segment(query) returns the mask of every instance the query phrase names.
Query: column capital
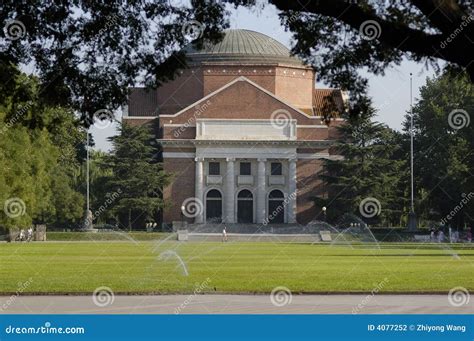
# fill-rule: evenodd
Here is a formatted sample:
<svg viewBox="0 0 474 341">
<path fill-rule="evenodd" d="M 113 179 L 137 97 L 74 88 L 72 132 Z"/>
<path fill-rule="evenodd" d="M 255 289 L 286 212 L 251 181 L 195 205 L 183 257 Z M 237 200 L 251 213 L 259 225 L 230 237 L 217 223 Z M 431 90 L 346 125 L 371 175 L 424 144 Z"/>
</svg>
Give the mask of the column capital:
<svg viewBox="0 0 474 341">
<path fill-rule="evenodd" d="M 203 162 L 204 160 L 204 158 L 202 157 L 196 157 L 194 160 L 197 162 Z"/>
<path fill-rule="evenodd" d="M 295 157 L 291 158 L 289 158 L 288 161 L 294 163 L 292 162 L 297 162 L 298 159 Z"/>
<path fill-rule="evenodd" d="M 225 159 L 227 160 L 225 161 L 230 162 L 234 162 L 235 160 L 235 158 L 230 157 Z"/>
<path fill-rule="evenodd" d="M 258 158 L 257 161 L 260 162 L 265 162 L 268 160 L 265 158 Z"/>
</svg>

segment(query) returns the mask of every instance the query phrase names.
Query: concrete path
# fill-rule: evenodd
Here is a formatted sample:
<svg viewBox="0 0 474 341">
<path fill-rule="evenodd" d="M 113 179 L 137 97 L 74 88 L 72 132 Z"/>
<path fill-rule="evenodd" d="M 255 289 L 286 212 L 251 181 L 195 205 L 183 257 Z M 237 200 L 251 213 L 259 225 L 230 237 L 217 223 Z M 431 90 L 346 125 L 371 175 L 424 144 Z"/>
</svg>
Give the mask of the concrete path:
<svg viewBox="0 0 474 341">
<path fill-rule="evenodd" d="M 276 299 L 273 304 L 269 295 L 199 295 L 121 296 L 97 298 L 94 303 L 92 296 L 0 296 L 0 314 L 139 314 L 286 314 L 411 314 L 474 314 L 474 299 L 458 307 L 450 303 L 447 295 L 350 295 L 294 295 L 290 298 Z"/>
</svg>

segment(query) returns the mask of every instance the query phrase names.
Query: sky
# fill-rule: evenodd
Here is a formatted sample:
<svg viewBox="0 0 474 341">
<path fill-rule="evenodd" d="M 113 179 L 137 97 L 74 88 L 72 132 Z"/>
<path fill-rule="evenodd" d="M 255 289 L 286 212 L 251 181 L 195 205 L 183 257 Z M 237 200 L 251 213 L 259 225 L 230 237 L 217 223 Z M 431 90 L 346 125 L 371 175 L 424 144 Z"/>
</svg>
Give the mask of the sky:
<svg viewBox="0 0 474 341">
<path fill-rule="evenodd" d="M 413 96 L 414 102 L 419 95 L 419 89 L 425 82 L 427 77 L 434 77 L 434 72 L 432 69 L 426 70 L 425 65 L 405 60 L 401 65 L 387 69 L 385 76 L 376 76 L 362 72 L 369 80 L 369 95 L 372 97 L 375 108 L 379 111 L 375 120 L 385 123 L 391 128 L 399 130 L 401 129 L 404 116 L 410 107 L 410 73 L 413 73 Z M 230 9 L 231 13 L 230 26 L 231 29 L 247 29 L 256 31 L 267 35 L 281 42 L 289 48 L 292 48 L 292 38 L 290 32 L 285 32 L 284 27 L 280 23 L 276 8 L 272 6 L 268 6 L 256 12 L 242 7 Z M 116 123 L 101 129 L 93 126 L 91 132 L 94 138 L 96 144 L 95 148 L 106 151 L 111 149 L 111 145 L 107 138 L 116 134 Z M 121 110 L 116 113 L 117 120 L 121 121 Z M 324 84 L 316 83 L 316 88 L 326 88 Z"/>
</svg>

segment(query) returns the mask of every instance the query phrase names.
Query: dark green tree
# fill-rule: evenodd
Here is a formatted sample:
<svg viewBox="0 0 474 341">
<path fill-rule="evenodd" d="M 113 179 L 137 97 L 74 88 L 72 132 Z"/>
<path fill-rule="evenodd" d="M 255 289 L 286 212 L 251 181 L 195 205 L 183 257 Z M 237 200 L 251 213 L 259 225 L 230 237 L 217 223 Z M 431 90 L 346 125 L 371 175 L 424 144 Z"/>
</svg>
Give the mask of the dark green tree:
<svg viewBox="0 0 474 341">
<path fill-rule="evenodd" d="M 420 98 L 414 107 L 414 159 L 416 199 L 415 204 L 417 213 L 422 220 L 434 220 L 438 222 L 444 218 L 444 223 L 460 228 L 466 223 L 473 223 L 474 213 L 474 126 L 472 122 L 472 114 L 474 110 L 474 88 L 466 75 L 459 75 L 448 72 L 438 78 L 427 79 L 426 84 L 421 88 Z M 405 150 L 408 155 L 409 127 L 410 118 L 408 114 L 404 123 L 405 139 Z M 472 192 L 472 196 L 467 202 L 461 203 Z M 449 213 L 454 210 L 456 211 L 454 215 Z"/>
<path fill-rule="evenodd" d="M 364 106 L 357 109 L 364 114 L 354 117 L 349 117 L 347 123 L 339 127 L 340 138 L 335 148 L 337 153 L 344 158 L 337 160 L 326 160 L 323 169 L 321 176 L 324 182 L 324 187 L 328 194 L 328 198 L 316 198 L 317 206 L 327 206 L 328 218 L 332 221 L 337 221 L 344 213 L 351 213 L 361 216 L 367 222 L 372 224 L 399 225 L 403 207 L 403 193 L 400 189 L 401 176 L 404 171 L 404 161 L 393 159 L 398 147 L 396 143 L 396 133 L 384 125 L 373 121 L 374 111 L 369 102 L 365 102 Z M 370 212 L 365 217 L 359 208 L 365 199 L 379 204 L 376 214 L 372 217 Z"/>
<path fill-rule="evenodd" d="M 110 191 L 119 194 L 114 204 L 114 210 L 122 226 L 132 229 L 133 222 L 140 220 L 154 220 L 159 210 L 163 207 L 162 188 L 170 182 L 170 176 L 163 171 L 162 164 L 158 162 L 156 157 L 158 150 L 153 134 L 148 126 L 133 126 L 124 124 L 119 127 L 119 134 L 110 138 L 113 145 L 113 151 L 109 158 L 109 164 L 113 172 L 113 177 L 109 180 Z"/>
</svg>

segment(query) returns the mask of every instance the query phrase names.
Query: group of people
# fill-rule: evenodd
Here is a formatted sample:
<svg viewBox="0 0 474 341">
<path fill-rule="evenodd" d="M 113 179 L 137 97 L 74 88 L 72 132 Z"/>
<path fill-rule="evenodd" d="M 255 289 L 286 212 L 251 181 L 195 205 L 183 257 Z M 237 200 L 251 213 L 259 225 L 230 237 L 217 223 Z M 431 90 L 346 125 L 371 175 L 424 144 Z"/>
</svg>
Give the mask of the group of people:
<svg viewBox="0 0 474 341">
<path fill-rule="evenodd" d="M 446 236 L 443 228 L 442 227 L 439 229 L 431 228 L 430 236 L 430 240 L 433 242 L 437 242 L 441 243 L 446 241 Z M 458 229 L 454 230 L 450 227 L 448 229 L 448 234 L 447 238 L 450 243 L 456 243 L 464 241 L 460 238 L 460 234 Z M 467 228 L 466 237 L 466 241 L 469 243 L 473 242 L 472 241 L 472 236 L 471 227 Z"/>
<path fill-rule="evenodd" d="M 26 230 L 26 234 L 24 229 L 21 229 L 17 238 L 18 241 L 24 241 L 29 242 L 33 240 L 33 228 L 31 227 Z"/>
</svg>

